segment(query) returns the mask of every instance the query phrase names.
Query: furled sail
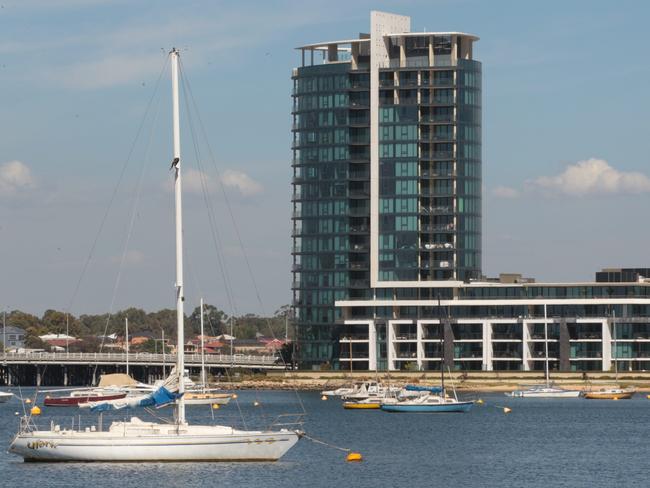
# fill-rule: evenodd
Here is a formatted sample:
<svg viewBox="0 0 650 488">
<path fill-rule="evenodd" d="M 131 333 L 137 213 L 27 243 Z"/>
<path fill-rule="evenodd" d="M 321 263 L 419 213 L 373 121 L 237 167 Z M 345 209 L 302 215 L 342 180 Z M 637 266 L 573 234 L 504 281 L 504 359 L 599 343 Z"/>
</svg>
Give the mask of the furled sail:
<svg viewBox="0 0 650 488">
<path fill-rule="evenodd" d="M 89 402 L 78 405 L 82 408 L 89 408 L 93 411 L 101 412 L 126 408 L 149 407 L 153 407 L 157 408 L 174 402 L 182 395 L 178 394 L 179 386 L 178 375 L 176 372 L 176 368 L 173 368 L 169 376 L 157 389 L 146 395 L 128 396 L 122 399 L 96 402 Z"/>
</svg>

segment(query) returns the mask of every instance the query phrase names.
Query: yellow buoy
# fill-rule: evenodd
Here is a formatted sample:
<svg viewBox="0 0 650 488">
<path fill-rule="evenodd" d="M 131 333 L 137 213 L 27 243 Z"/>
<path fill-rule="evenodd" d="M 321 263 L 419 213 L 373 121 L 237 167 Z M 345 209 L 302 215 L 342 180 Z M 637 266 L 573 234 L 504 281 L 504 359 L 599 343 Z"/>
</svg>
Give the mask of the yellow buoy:
<svg viewBox="0 0 650 488">
<path fill-rule="evenodd" d="M 484 401 L 482 399 L 478 399 L 477 401 L 476 399 L 476 404 L 480 405 L 484 404 Z"/>
<path fill-rule="evenodd" d="M 326 395 L 322 395 L 321 398 L 321 400 L 325 401 L 329 399 L 328 398 Z"/>
<path fill-rule="evenodd" d="M 31 402 L 31 399 L 27 398 L 25 401 L 26 404 L 31 404 L 32 400 Z"/>
<path fill-rule="evenodd" d="M 650 399 L 650 395 L 647 395 L 647 398 Z"/>
<path fill-rule="evenodd" d="M 32 416 L 37 416 L 41 414 L 41 410 L 36 404 L 35 406 L 31 408 L 30 412 Z"/>
<path fill-rule="evenodd" d="M 212 404 L 212 409 L 216 410 L 220 408 L 220 405 L 215 403 L 216 404 Z"/>
<path fill-rule="evenodd" d="M 504 407 L 503 410 L 504 414 L 506 414 L 511 413 L 512 409 L 507 407 Z"/>
<path fill-rule="evenodd" d="M 347 463 L 348 462 L 361 462 L 363 459 L 361 453 L 353 452 L 349 452 L 346 458 Z"/>
</svg>

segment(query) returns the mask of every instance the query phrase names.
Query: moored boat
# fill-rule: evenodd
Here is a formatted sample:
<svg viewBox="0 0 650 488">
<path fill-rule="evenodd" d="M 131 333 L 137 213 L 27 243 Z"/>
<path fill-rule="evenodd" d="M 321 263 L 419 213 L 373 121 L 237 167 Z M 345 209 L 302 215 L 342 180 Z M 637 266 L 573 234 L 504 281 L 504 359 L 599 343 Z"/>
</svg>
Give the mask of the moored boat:
<svg viewBox="0 0 650 488">
<path fill-rule="evenodd" d="M 44 405 L 50 407 L 59 407 L 78 406 L 87 403 L 121 399 L 127 396 L 126 392 L 117 391 L 91 390 L 77 390 L 65 396 L 56 396 L 54 397 L 46 396 L 44 400 Z"/>
<path fill-rule="evenodd" d="M 464 412 L 470 411 L 474 403 L 473 401 L 459 401 L 455 393 L 453 397 L 446 394 L 444 387 L 417 387 L 411 386 L 408 391 L 420 393 L 416 396 L 403 399 L 395 398 L 389 398 L 384 400 L 381 405 L 381 409 L 388 412 L 406 412 L 429 413 Z"/>
<path fill-rule="evenodd" d="M 611 400 L 630 399 L 635 394 L 634 390 L 615 387 L 611 388 L 605 388 L 598 390 L 592 391 L 588 391 L 584 392 L 584 397 L 587 399 L 600 399 Z"/>
<path fill-rule="evenodd" d="M 577 398 L 581 395 L 581 390 L 567 390 L 547 385 L 532 385 L 525 389 L 520 389 L 505 393 L 506 396 L 517 398 Z"/>
<path fill-rule="evenodd" d="M 343 409 L 380 409 L 384 398 L 382 397 L 370 397 L 365 399 L 353 401 L 347 401 L 343 403 Z"/>
<path fill-rule="evenodd" d="M 4 392 L 0 391 L 0 403 L 4 403 L 8 401 L 13 397 L 13 393 L 8 392 Z"/>
<path fill-rule="evenodd" d="M 277 461 L 302 437 L 302 431 L 278 427 L 298 424 L 285 421 L 267 430 L 239 430 L 230 426 L 216 425 L 191 425 L 186 421 L 184 397 L 185 387 L 183 380 L 185 366 L 184 339 L 185 318 L 184 311 L 183 258 L 183 237 L 181 191 L 181 171 L 179 103 L 179 52 L 174 48 L 170 53 L 172 73 L 172 97 L 173 157 L 176 234 L 176 319 L 177 351 L 175 368 L 162 386 L 155 391 L 140 398 L 127 398 L 94 403 L 94 410 L 100 411 L 137 406 L 160 406 L 176 401 L 174 419 L 170 422 L 145 422 L 133 416 L 129 421 L 115 421 L 104 431 L 100 420 L 97 426 L 68 430 L 52 423 L 49 430 L 38 430 L 31 416 L 22 417 L 20 428 L 10 445 L 9 452 L 19 455 L 27 461 L 127 462 L 182 461 Z"/>
</svg>

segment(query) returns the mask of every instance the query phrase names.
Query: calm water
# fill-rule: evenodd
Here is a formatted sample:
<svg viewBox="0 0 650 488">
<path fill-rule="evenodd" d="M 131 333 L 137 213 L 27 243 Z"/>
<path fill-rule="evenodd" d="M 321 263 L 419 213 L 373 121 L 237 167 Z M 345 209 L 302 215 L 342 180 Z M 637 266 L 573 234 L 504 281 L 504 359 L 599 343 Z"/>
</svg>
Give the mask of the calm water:
<svg viewBox="0 0 650 488">
<path fill-rule="evenodd" d="M 364 456 L 364 463 L 345 463 L 345 453 L 303 439 L 278 463 L 62 464 L 23 463 L 21 458 L 6 453 L 0 454 L 0 486 L 65 487 L 113 486 L 138 488 L 187 486 L 260 487 L 405 487 L 454 486 L 492 487 L 585 487 L 648 486 L 648 423 L 650 400 L 639 394 L 633 400 L 615 401 L 509 399 L 501 394 L 482 395 L 486 403 L 467 414 L 392 414 L 379 411 L 344 411 L 338 400 L 321 401 L 317 393 L 300 393 L 308 414 L 304 429 L 312 436 L 361 452 Z M 236 405 L 231 404 L 214 413 L 217 420 L 242 423 L 242 417 L 249 427 L 259 427 L 267 417 L 301 409 L 294 392 L 244 392 L 239 393 L 240 414 Z M 20 402 L 13 398 L 8 404 L 0 404 L 0 446 L 7 449 L 18 422 L 14 412 L 20 408 Z M 62 425 L 70 425 L 72 415 L 77 409 L 44 409 L 38 425 L 47 426 L 52 418 Z M 202 406 L 188 408 L 190 421 L 212 422 L 210 409 Z M 82 425 L 88 425 L 97 417 L 93 414 L 81 414 Z M 497 406 L 509 406 L 514 410 L 506 416 Z M 260 401 L 261 407 L 253 407 L 253 401 Z"/>
</svg>

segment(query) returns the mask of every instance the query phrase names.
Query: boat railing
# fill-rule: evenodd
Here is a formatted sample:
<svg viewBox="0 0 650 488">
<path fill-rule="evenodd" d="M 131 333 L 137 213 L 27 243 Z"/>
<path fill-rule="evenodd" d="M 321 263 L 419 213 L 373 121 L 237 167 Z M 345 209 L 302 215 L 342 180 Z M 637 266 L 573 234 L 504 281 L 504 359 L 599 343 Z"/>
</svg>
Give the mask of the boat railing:
<svg viewBox="0 0 650 488">
<path fill-rule="evenodd" d="M 304 423 L 306 413 L 287 413 L 278 415 L 269 426 L 268 429 L 271 430 L 279 428 L 281 429 L 296 430 L 300 428 Z"/>
</svg>

